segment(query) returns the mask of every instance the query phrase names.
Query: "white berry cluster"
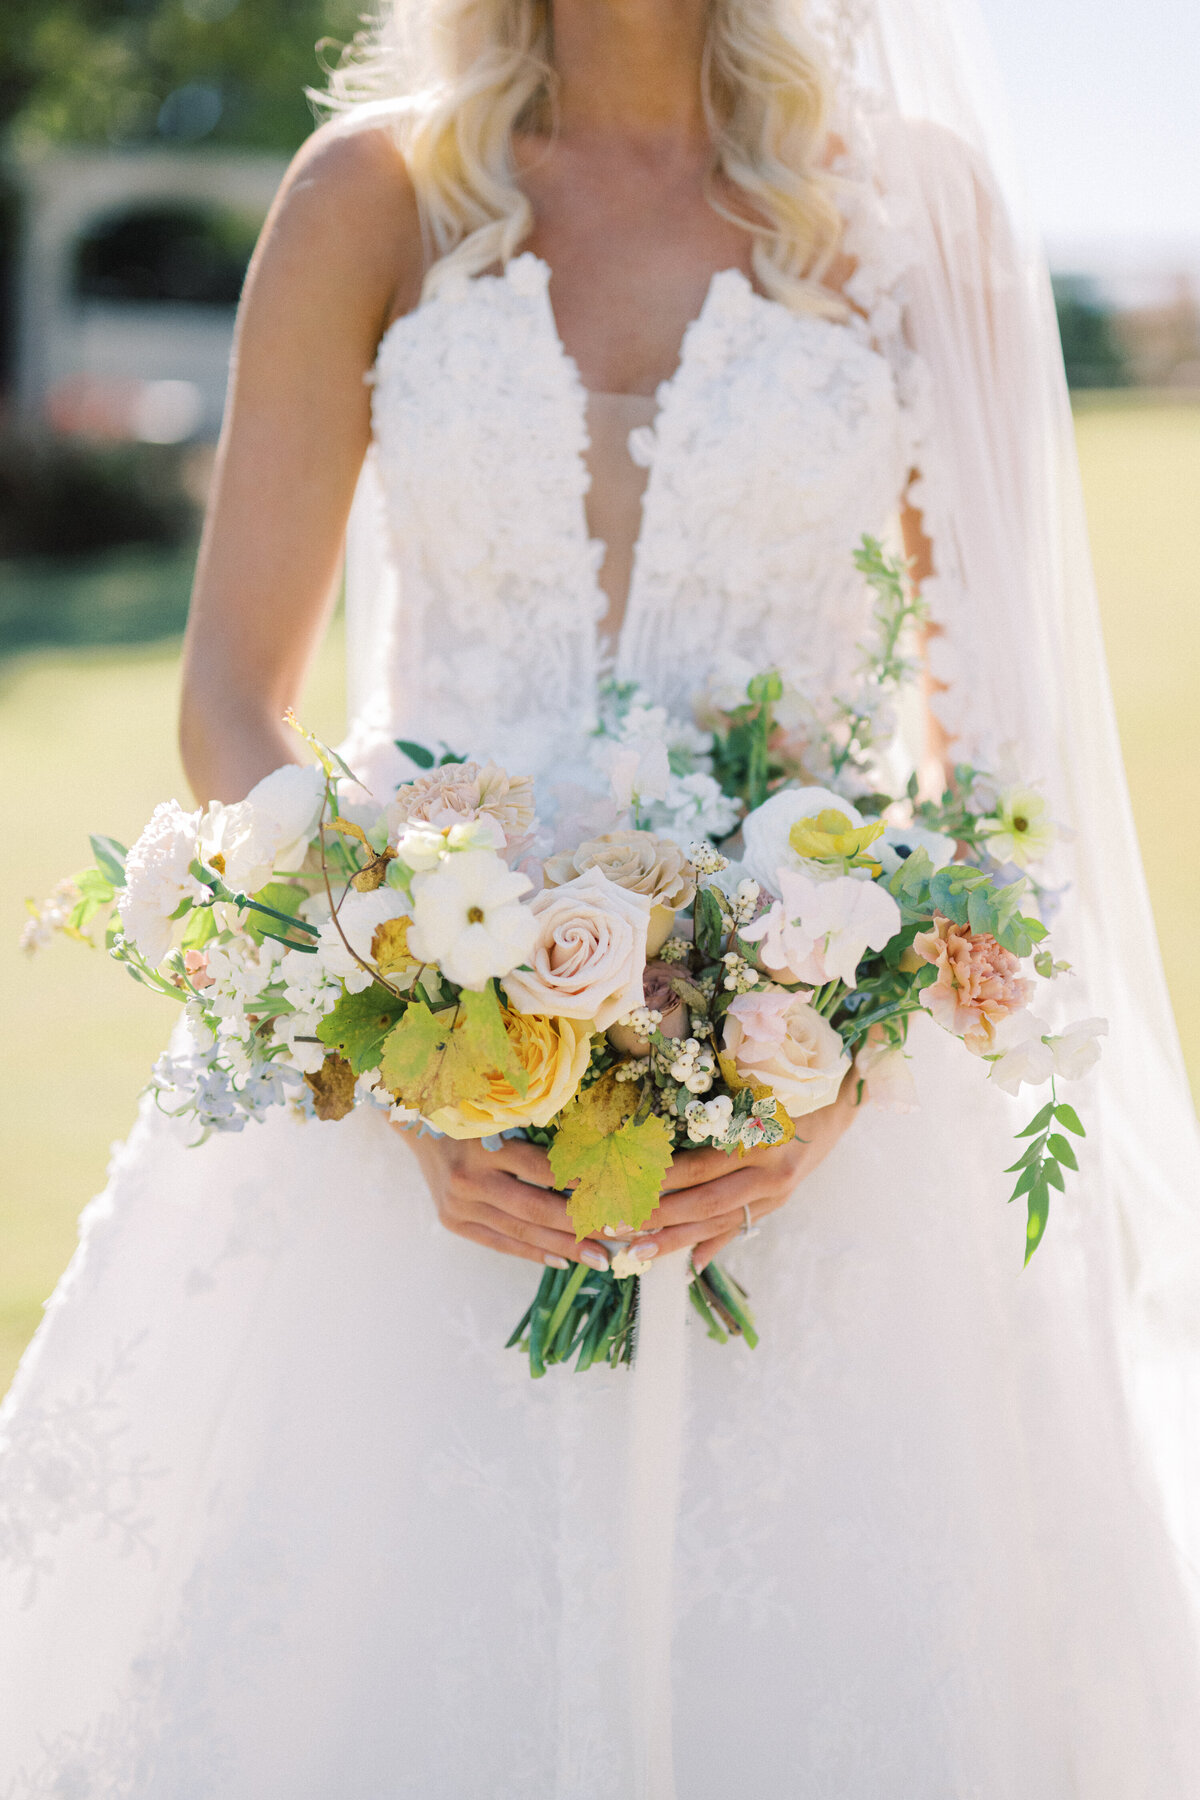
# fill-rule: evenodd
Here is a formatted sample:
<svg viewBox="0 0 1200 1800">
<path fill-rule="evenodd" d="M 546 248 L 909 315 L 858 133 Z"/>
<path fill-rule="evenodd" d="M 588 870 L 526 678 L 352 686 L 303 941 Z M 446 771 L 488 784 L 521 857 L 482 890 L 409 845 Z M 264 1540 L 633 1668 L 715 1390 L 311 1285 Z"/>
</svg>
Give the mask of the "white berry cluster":
<svg viewBox="0 0 1200 1800">
<path fill-rule="evenodd" d="M 689 1103 L 685 1110 L 685 1117 L 689 1139 L 695 1143 L 717 1143 L 724 1139 L 730 1127 L 734 1101 L 727 1095 L 719 1095 L 707 1101 L 695 1100 Z"/>
<path fill-rule="evenodd" d="M 632 1028 L 639 1037 L 649 1038 L 654 1030 L 662 1023 L 663 1014 L 659 1010 L 643 1005 L 632 1010 L 622 1022 Z"/>
<path fill-rule="evenodd" d="M 739 995 L 749 992 L 758 985 L 760 977 L 757 969 L 736 951 L 730 951 L 721 958 L 727 972 L 723 979 L 723 988 Z"/>
<path fill-rule="evenodd" d="M 706 842 L 699 839 L 690 843 L 687 854 L 693 866 L 700 875 L 713 875 L 723 872 L 728 866 L 728 860 Z"/>
<path fill-rule="evenodd" d="M 650 1057 L 640 1059 L 634 1058 L 623 1062 L 617 1065 L 613 1072 L 617 1082 L 630 1082 L 641 1081 L 648 1072 L 650 1067 Z"/>
<path fill-rule="evenodd" d="M 674 1059 L 670 1065 L 670 1073 L 673 1079 L 692 1093 L 697 1095 L 705 1093 L 712 1087 L 716 1068 L 716 1060 L 712 1051 L 704 1046 L 693 1036 L 680 1042 Z"/>
<path fill-rule="evenodd" d="M 757 911 L 761 892 L 759 883 L 751 879 L 743 879 L 737 886 L 729 900 L 729 909 L 733 922 L 738 926 L 751 923 Z"/>
<path fill-rule="evenodd" d="M 658 952 L 658 960 L 670 964 L 677 964 L 684 963 L 689 956 L 693 946 L 687 939 L 671 936 L 661 947 Z"/>
</svg>

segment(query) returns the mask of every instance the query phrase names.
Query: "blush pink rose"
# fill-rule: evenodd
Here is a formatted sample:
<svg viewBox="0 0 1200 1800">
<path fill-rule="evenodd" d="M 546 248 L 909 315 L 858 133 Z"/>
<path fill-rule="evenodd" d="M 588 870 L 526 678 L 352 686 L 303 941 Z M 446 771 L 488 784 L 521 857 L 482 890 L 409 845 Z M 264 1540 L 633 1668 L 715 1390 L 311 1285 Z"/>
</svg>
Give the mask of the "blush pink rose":
<svg viewBox="0 0 1200 1800">
<path fill-rule="evenodd" d="M 839 1034 L 802 996 L 779 989 L 767 989 L 738 996 L 729 1007 L 724 1028 L 724 1049 L 731 1055 L 741 1078 L 768 1086 L 793 1120 L 833 1102 L 850 1062 Z"/>
<path fill-rule="evenodd" d="M 976 934 L 967 926 L 956 925 L 942 915 L 936 915 L 934 929 L 916 935 L 912 949 L 924 961 L 938 968 L 937 980 L 920 994 L 922 1003 L 942 1028 L 962 1039 L 968 1049 L 979 1056 L 991 1052 L 997 1026 L 1030 1003 L 1035 984 L 1019 976 L 1020 960 L 1000 945 L 991 934 Z"/>
</svg>

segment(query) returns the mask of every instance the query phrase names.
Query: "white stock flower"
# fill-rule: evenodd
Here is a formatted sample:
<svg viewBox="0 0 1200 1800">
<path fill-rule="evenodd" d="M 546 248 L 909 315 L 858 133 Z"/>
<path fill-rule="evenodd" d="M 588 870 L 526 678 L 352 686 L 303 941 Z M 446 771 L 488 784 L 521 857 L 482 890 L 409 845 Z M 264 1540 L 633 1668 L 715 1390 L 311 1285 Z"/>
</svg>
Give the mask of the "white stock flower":
<svg viewBox="0 0 1200 1800">
<path fill-rule="evenodd" d="M 901 928 L 901 912 L 894 898 L 874 882 L 844 875 L 822 880 L 783 869 L 778 876 L 781 897 L 765 915 L 739 933 L 745 942 L 761 942 L 760 961 L 777 978 L 817 986 L 837 977 L 853 988 L 858 965 L 868 948 L 880 951 Z"/>
<path fill-rule="evenodd" d="M 838 811 L 855 827 L 864 825 L 864 818 L 847 800 L 825 788 L 782 789 L 747 816 L 743 823 L 743 863 L 746 873 L 772 894 L 780 896 L 780 871 L 802 872 L 808 866 L 790 845 L 789 835 L 794 824 L 828 810 Z"/>
<path fill-rule="evenodd" d="M 953 861 L 956 845 L 952 838 L 917 825 L 901 826 L 885 826 L 884 835 L 871 845 L 869 853 L 881 864 L 884 876 L 891 876 L 914 851 L 924 849 L 928 854 L 935 872 Z"/>
<path fill-rule="evenodd" d="M 1053 1060 L 1055 1076 L 1069 1080 L 1079 1079 L 1093 1067 L 1101 1055 L 1100 1038 L 1108 1033 L 1108 1020 L 1103 1018 L 1095 1017 L 1073 1023 L 1063 1034 L 1049 1038 L 1049 1047 Z"/>
<path fill-rule="evenodd" d="M 674 837 L 682 841 L 701 836 L 719 839 L 726 837 L 736 828 L 740 814 L 739 803 L 725 794 L 716 780 L 707 773 L 698 771 L 683 775 L 670 775 L 660 799 L 668 820 L 666 829 Z"/>
<path fill-rule="evenodd" d="M 447 857 L 432 871 L 413 877 L 413 924 L 408 933 L 408 950 L 421 961 L 435 963 L 451 981 L 465 988 L 480 992 L 491 977 L 504 977 L 532 956 L 537 935 L 536 920 L 519 899 L 532 888 L 528 877 L 512 872 L 495 851 L 476 849 Z"/>
<path fill-rule="evenodd" d="M 118 892 L 117 907 L 125 934 L 152 966 L 161 962 L 171 946 L 171 916 L 185 899 L 201 900 L 208 892 L 190 872 L 190 865 L 197 858 L 200 812 L 185 813 L 175 800 L 158 804 L 142 833 L 131 848 L 126 861 L 126 886 Z"/>
</svg>

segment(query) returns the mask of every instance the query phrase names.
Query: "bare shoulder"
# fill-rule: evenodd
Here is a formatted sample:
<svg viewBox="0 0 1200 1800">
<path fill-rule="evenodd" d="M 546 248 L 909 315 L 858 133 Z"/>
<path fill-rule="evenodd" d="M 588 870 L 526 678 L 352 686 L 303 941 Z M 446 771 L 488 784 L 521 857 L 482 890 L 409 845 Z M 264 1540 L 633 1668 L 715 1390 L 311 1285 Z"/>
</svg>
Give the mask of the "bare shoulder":
<svg viewBox="0 0 1200 1800">
<path fill-rule="evenodd" d="M 276 196 L 252 264 L 250 286 L 259 289 L 286 285 L 294 303 L 321 306 L 336 300 L 339 311 L 379 335 L 391 318 L 417 304 L 424 272 L 424 251 L 418 203 L 394 128 L 370 108 L 354 113 L 319 127 L 295 156 Z"/>
</svg>

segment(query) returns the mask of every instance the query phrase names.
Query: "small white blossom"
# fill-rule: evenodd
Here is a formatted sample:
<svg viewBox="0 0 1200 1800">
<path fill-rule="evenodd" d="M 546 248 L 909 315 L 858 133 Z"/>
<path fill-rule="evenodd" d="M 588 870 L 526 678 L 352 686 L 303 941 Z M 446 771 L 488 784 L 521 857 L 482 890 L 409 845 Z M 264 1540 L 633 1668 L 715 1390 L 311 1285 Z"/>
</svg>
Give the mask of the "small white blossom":
<svg viewBox="0 0 1200 1800">
<path fill-rule="evenodd" d="M 200 812 L 185 813 L 175 800 L 158 804 L 143 832 L 130 850 L 126 863 L 126 886 L 117 893 L 117 907 L 125 934 L 151 965 L 158 966 L 170 948 L 172 933 L 171 917 L 183 901 L 204 899 L 209 893 L 189 871 L 197 856 Z"/>
<path fill-rule="evenodd" d="M 757 969 L 737 952 L 732 951 L 725 954 L 721 959 L 726 969 L 722 987 L 739 995 L 748 992 L 758 985 L 761 978 Z"/>
<path fill-rule="evenodd" d="M 80 899 L 80 892 L 72 880 L 66 879 L 57 883 L 51 894 L 37 907 L 30 906 L 31 914 L 20 933 L 19 946 L 25 953 L 31 955 L 48 943 L 54 933 L 64 928 L 73 909 Z"/>
<path fill-rule="evenodd" d="M 537 939 L 537 922 L 533 913 L 519 903 L 532 884 L 526 876 L 513 873 L 495 852 L 475 849 L 447 858 L 435 871 L 414 878 L 413 922 L 408 940 L 411 953 L 423 961 L 436 963 L 450 980 L 467 989 L 482 990 L 489 978 L 505 976 L 532 956 Z"/>
</svg>

